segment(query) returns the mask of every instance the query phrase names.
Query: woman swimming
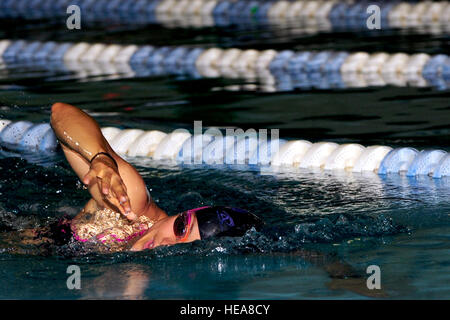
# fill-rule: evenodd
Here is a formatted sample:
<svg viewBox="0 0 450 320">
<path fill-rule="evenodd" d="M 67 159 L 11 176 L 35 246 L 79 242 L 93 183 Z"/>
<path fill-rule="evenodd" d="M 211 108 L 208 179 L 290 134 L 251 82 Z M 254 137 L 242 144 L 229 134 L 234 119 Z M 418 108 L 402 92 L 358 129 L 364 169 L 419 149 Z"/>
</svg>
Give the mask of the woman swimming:
<svg viewBox="0 0 450 320">
<path fill-rule="evenodd" d="M 63 248 L 66 243 L 76 244 L 76 249 L 84 247 L 83 243 L 93 244 L 96 250 L 103 252 L 112 252 L 128 250 L 137 251 L 155 248 L 161 246 L 225 236 L 242 236 L 253 227 L 259 231 L 264 223 L 258 217 L 242 209 L 219 206 L 210 206 L 193 209 L 171 216 L 158 207 L 151 197 L 142 178 L 134 168 L 114 152 L 102 134 L 98 125 L 94 119 L 76 107 L 61 103 L 52 105 L 51 124 L 68 162 L 89 191 L 92 197 L 75 218 L 64 216 L 56 222 L 41 228 L 4 232 L 0 238 L 0 251 L 5 244 L 5 250 L 11 253 L 32 254 L 48 254 L 47 247 L 57 246 Z M 324 269 L 332 281 L 328 286 L 332 289 L 345 289 L 369 296 L 383 296 L 383 292 L 371 292 L 366 288 L 364 273 L 358 272 L 333 254 L 317 252 L 301 248 L 290 252 L 270 252 L 274 254 L 296 256 Z M 31 245 L 33 249 L 20 247 L 23 245 Z"/>
<path fill-rule="evenodd" d="M 115 251 L 129 249 L 135 251 L 214 237 L 227 236 L 241 236 L 252 227 L 259 229 L 263 223 L 258 217 L 242 209 L 226 207 L 205 207 L 189 210 L 171 217 L 154 203 L 141 176 L 131 165 L 115 153 L 103 135 L 96 121 L 86 113 L 71 105 L 56 102 L 51 109 L 51 124 L 69 164 L 88 189 L 92 197 L 78 215 L 71 221 L 66 218 L 53 227 L 52 237 L 61 232 L 65 240 L 70 237 L 66 234 L 72 234 L 75 240 L 85 242 L 92 241 L 101 243 L 111 251 Z"/>
</svg>

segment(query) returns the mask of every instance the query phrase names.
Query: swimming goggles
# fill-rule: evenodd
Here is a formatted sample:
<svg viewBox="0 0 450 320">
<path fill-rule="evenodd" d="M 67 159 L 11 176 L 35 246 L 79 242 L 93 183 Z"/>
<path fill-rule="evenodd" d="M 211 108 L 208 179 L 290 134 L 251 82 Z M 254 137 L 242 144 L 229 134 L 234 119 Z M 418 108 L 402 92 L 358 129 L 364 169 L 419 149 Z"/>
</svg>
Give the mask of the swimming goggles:
<svg viewBox="0 0 450 320">
<path fill-rule="evenodd" d="M 189 210 L 182 213 L 175 219 L 173 226 L 173 230 L 176 237 L 178 241 L 182 242 L 186 241 L 189 235 L 192 225 L 193 217 L 192 219 L 193 212 Z"/>
</svg>

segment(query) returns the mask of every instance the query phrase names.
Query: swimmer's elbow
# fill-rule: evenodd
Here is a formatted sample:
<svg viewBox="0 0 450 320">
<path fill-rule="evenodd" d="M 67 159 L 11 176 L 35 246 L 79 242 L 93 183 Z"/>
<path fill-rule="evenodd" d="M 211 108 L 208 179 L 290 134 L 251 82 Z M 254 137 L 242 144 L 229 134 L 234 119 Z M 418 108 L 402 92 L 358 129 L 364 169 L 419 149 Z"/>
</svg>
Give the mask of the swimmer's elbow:
<svg viewBox="0 0 450 320">
<path fill-rule="evenodd" d="M 51 119 L 50 119 L 52 126 L 54 125 L 57 120 L 58 117 L 61 113 L 64 108 L 65 104 L 61 103 L 57 102 L 59 103 L 54 103 L 51 108 Z"/>
<path fill-rule="evenodd" d="M 57 102 L 59 103 L 54 103 L 51 108 L 51 112 L 50 123 L 52 127 L 55 131 L 56 133 L 56 125 L 59 115 L 64 107 L 64 105 L 65 104 Z"/>
<path fill-rule="evenodd" d="M 65 118 L 68 118 L 68 114 L 71 110 L 75 108 L 76 107 L 71 106 L 71 105 L 59 102 L 52 104 L 51 111 L 51 117 L 50 121 L 53 128 L 55 129 L 56 124 Z M 69 118 L 73 119 L 73 116 Z"/>
<path fill-rule="evenodd" d="M 52 116 L 60 113 L 69 105 L 59 102 L 52 104 L 51 110 Z"/>
</svg>

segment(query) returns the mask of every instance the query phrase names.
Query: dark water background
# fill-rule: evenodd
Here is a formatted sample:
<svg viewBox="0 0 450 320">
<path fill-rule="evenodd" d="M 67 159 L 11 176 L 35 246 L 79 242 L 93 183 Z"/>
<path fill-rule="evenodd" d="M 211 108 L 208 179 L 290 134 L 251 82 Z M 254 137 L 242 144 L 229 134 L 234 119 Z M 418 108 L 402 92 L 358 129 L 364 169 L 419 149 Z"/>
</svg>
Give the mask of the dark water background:
<svg viewBox="0 0 450 320">
<path fill-rule="evenodd" d="M 332 280 L 326 270 L 330 262 L 349 265 L 365 278 L 367 265 L 380 265 L 383 289 L 389 298 L 441 299 L 450 297 L 450 180 L 388 176 L 315 173 L 298 171 L 281 173 L 233 168 L 178 167 L 143 159 L 130 159 L 142 175 L 158 205 L 172 214 L 201 205 L 224 204 L 248 209 L 266 220 L 266 227 L 261 233 L 251 232 L 241 239 L 226 239 L 198 242 L 157 249 L 152 252 L 104 254 L 80 252 L 75 245 L 54 249 L 51 255 L 15 255 L 4 243 L 2 234 L 23 228 L 41 226 L 64 214 L 75 215 L 89 198 L 60 154 L 39 162 L 3 153 L 0 165 L 0 298 L 63 298 L 246 299 L 360 298 L 366 280 Z M 59 101 L 71 103 L 88 111 L 104 126 L 169 130 L 181 127 L 192 129 L 193 120 L 203 120 L 203 126 L 235 126 L 243 128 L 278 128 L 282 138 L 299 138 L 314 141 L 355 142 L 367 145 L 376 144 L 422 148 L 439 148 L 449 151 L 450 110 L 449 91 L 440 91 L 433 88 L 389 87 L 322 91 L 313 90 L 273 93 L 221 90 L 227 86 L 245 83 L 242 79 L 195 79 L 171 77 L 151 77 L 104 80 L 98 77 L 84 79 L 72 74 L 61 75 L 32 66 L 17 65 L 11 68 L 0 66 L 0 117 L 13 120 L 48 121 L 50 104 Z M 346 30 L 305 34 L 292 26 L 229 26 L 225 28 L 167 28 L 154 25 L 100 24 L 69 32 L 56 21 L 33 21 L 2 19 L 0 23 L 0 38 L 165 45 L 191 44 L 202 46 L 312 50 L 327 50 L 448 53 L 449 37 L 444 33 L 431 34 L 425 30 L 384 30 L 373 32 Z M 73 264 L 80 266 L 82 273 L 82 290 L 68 290 L 66 268 Z M 306 259 L 304 251 L 316 253 L 317 259 Z M 33 253 L 40 248 L 28 248 Z"/>
</svg>

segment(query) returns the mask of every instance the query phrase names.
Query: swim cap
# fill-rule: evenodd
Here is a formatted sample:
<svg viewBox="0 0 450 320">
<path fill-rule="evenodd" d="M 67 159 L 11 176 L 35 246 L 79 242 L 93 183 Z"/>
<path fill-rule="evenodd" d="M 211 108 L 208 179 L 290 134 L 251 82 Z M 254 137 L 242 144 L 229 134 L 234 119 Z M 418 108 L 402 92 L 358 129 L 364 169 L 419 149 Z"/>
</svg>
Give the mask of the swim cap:
<svg viewBox="0 0 450 320">
<path fill-rule="evenodd" d="M 211 207 L 205 207 L 197 209 L 194 209 L 197 219 L 201 239 L 205 239 L 213 237 L 222 237 L 227 236 L 234 237 L 243 236 L 245 232 L 254 227 L 257 231 L 262 227 L 263 221 L 255 215 L 243 209 L 219 206 L 215 206 Z"/>
</svg>

